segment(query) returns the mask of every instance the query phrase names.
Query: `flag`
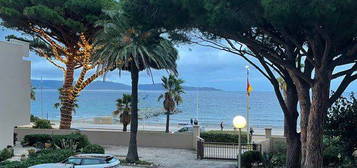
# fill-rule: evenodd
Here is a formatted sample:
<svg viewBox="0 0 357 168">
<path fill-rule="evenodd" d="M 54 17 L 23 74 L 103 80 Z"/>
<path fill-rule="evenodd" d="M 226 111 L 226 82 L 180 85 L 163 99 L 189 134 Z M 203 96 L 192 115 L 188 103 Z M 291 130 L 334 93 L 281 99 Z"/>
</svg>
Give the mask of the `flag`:
<svg viewBox="0 0 357 168">
<path fill-rule="evenodd" d="M 247 79 L 247 95 L 250 96 L 250 92 L 251 93 L 253 89 L 249 82 L 248 77 Z"/>
</svg>

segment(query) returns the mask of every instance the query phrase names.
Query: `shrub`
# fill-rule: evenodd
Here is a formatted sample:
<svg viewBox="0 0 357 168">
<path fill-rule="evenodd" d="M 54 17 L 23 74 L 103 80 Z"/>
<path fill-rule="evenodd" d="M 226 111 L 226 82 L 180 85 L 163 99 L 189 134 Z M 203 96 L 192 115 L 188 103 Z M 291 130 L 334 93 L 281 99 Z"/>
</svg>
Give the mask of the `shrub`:
<svg viewBox="0 0 357 168">
<path fill-rule="evenodd" d="M 6 148 L 0 151 L 0 162 L 3 161 L 4 161 L 10 158 L 14 155 L 14 151 L 12 147 L 7 147 L 9 148 Z"/>
<path fill-rule="evenodd" d="M 62 142 L 63 140 L 67 141 L 72 140 L 76 143 L 78 143 L 77 146 L 78 149 L 81 149 L 90 144 L 89 140 L 88 140 L 87 136 L 77 133 L 71 133 L 73 134 L 63 135 L 53 135 L 53 141 L 55 145 L 59 146 Z"/>
<path fill-rule="evenodd" d="M 29 135 L 26 135 L 23 140 L 22 143 L 22 145 L 26 146 L 29 145 L 27 146 L 32 146 L 37 143 L 48 143 L 52 142 L 52 135 L 44 134 L 33 134 Z"/>
<path fill-rule="evenodd" d="M 241 157 L 242 165 L 243 167 L 248 168 L 252 168 L 253 164 L 256 163 L 263 163 L 263 158 L 262 154 L 258 151 L 246 151 L 248 152 L 244 152 Z"/>
<path fill-rule="evenodd" d="M 35 122 L 42 119 L 40 119 L 40 118 L 35 116 L 31 114 L 30 120 L 31 122 Z"/>
<path fill-rule="evenodd" d="M 207 131 L 209 132 L 205 132 L 201 133 L 200 137 L 204 139 L 206 143 L 207 142 L 221 142 L 234 143 L 238 143 L 238 131 L 234 132 L 235 131 Z M 247 136 L 245 132 L 242 132 L 241 137 L 241 143 L 246 143 L 247 141 Z"/>
<path fill-rule="evenodd" d="M 50 150 L 44 149 L 46 150 L 42 150 L 34 154 L 30 155 L 30 157 L 26 160 L 21 162 L 17 161 L 8 161 L 0 163 L 0 167 L 3 168 L 26 168 L 34 165 L 48 163 L 57 163 L 62 161 L 75 154 L 73 151 L 69 150 Z"/>
<path fill-rule="evenodd" d="M 323 141 L 324 146 L 323 155 L 323 162 L 324 166 L 327 166 L 331 165 L 336 166 L 339 164 L 339 160 L 338 155 L 343 155 L 344 153 L 342 144 L 340 142 L 340 138 L 337 137 L 333 138 L 332 138 L 328 136 L 324 136 Z"/>
<path fill-rule="evenodd" d="M 104 148 L 102 146 L 95 144 L 90 144 L 92 145 L 87 145 L 89 146 L 84 147 L 82 152 L 85 153 L 91 153 L 100 154 L 104 154 L 105 152 Z"/>
<path fill-rule="evenodd" d="M 286 140 L 277 139 L 273 141 L 273 149 L 271 161 L 273 166 L 276 167 L 283 167 L 285 165 L 286 161 L 286 157 L 287 145 L 285 141 Z"/>
<path fill-rule="evenodd" d="M 51 143 L 58 146 L 62 146 L 63 139 L 65 141 L 69 141 L 71 140 L 76 143 L 78 143 L 77 148 L 80 149 L 90 144 L 88 138 L 84 135 L 77 133 L 71 133 L 73 134 L 63 135 L 58 135 L 38 134 L 33 134 L 24 136 L 23 145 L 27 145 L 32 146 L 37 143 L 43 143 L 41 144 L 47 143 Z"/>
<path fill-rule="evenodd" d="M 51 124 L 49 120 L 45 120 L 39 119 L 41 120 L 37 120 L 34 125 L 33 128 L 44 129 L 52 129 L 52 128 Z"/>
</svg>

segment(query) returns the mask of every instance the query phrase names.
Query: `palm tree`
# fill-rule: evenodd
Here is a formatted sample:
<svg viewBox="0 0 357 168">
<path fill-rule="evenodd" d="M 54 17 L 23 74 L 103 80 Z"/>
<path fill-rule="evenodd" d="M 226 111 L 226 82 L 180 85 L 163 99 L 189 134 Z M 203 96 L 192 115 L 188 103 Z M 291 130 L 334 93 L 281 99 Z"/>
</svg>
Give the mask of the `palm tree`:
<svg viewBox="0 0 357 168">
<path fill-rule="evenodd" d="M 131 114 L 130 137 L 128 152 L 126 159 L 129 162 L 134 162 L 139 160 L 137 149 L 138 112 L 138 93 L 139 71 L 147 70 L 149 76 L 151 73 L 151 68 L 158 69 L 165 69 L 176 73 L 176 63 L 175 63 L 178 54 L 172 43 L 160 36 L 161 33 L 157 30 L 143 30 L 138 27 L 128 24 L 123 16 L 119 13 L 111 12 L 107 12 L 109 19 L 101 22 L 98 25 L 104 28 L 98 34 L 95 43 L 97 49 L 95 59 L 99 60 L 103 68 L 108 67 L 115 67 L 116 69 L 129 71 L 131 74 L 132 85 Z"/>
<path fill-rule="evenodd" d="M 166 112 L 167 119 L 166 120 L 166 128 L 165 132 L 168 133 L 169 133 L 169 128 L 170 114 L 175 110 L 177 105 L 181 104 L 183 101 L 181 94 L 184 93 L 183 88 L 182 86 L 181 86 L 184 81 L 180 79 L 177 79 L 175 75 L 171 74 L 170 74 L 168 78 L 164 76 L 162 78 L 162 85 L 166 90 L 166 92 L 160 95 L 158 99 L 159 102 L 162 98 L 164 98 L 163 105 Z"/>
<path fill-rule="evenodd" d="M 123 125 L 123 131 L 126 132 L 127 130 L 127 125 L 131 124 L 130 123 L 131 115 L 130 116 L 131 104 L 131 100 L 132 96 L 129 94 L 123 94 L 123 97 L 116 100 L 117 104 L 117 110 L 120 114 L 120 121 Z"/>
<path fill-rule="evenodd" d="M 62 88 L 60 88 L 58 89 L 59 95 L 58 100 L 60 101 L 58 102 L 53 105 L 54 107 L 54 108 L 58 109 L 62 106 L 64 101 L 64 97 L 63 93 L 64 93 Z M 75 97 L 73 101 L 73 113 L 76 113 L 76 109 L 79 108 L 78 101 L 77 97 Z"/>
</svg>

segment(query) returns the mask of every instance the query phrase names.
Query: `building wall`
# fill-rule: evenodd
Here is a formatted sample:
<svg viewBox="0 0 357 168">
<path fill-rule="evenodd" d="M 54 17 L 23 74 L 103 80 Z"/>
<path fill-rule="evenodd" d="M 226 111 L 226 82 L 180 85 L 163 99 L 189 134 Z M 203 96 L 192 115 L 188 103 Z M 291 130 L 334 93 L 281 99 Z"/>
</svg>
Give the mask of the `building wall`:
<svg viewBox="0 0 357 168">
<path fill-rule="evenodd" d="M 0 42 L 0 149 L 13 144 L 13 135 L 15 126 L 20 125 L 29 124 L 30 120 L 30 102 L 31 82 L 30 77 L 31 65 L 29 61 L 25 61 L 23 57 L 28 57 L 29 51 L 29 44 L 14 40 L 9 42 Z"/>
</svg>

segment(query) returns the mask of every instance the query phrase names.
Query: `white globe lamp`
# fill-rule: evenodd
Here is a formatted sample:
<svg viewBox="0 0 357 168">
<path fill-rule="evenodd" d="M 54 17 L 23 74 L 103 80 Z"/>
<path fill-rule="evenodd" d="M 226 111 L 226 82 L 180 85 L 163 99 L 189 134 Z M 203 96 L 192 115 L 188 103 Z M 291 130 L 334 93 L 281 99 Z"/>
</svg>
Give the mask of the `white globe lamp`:
<svg viewBox="0 0 357 168">
<path fill-rule="evenodd" d="M 233 126 L 237 129 L 239 130 L 238 143 L 239 150 L 237 163 L 238 167 L 239 168 L 241 168 L 241 129 L 245 127 L 246 127 L 247 123 L 246 119 L 242 116 L 235 116 L 233 120 Z"/>
<path fill-rule="evenodd" d="M 235 118 L 234 116 L 233 122 L 233 126 L 236 128 L 240 129 L 246 127 L 247 123 L 246 119 L 242 116 L 236 116 Z"/>
</svg>

